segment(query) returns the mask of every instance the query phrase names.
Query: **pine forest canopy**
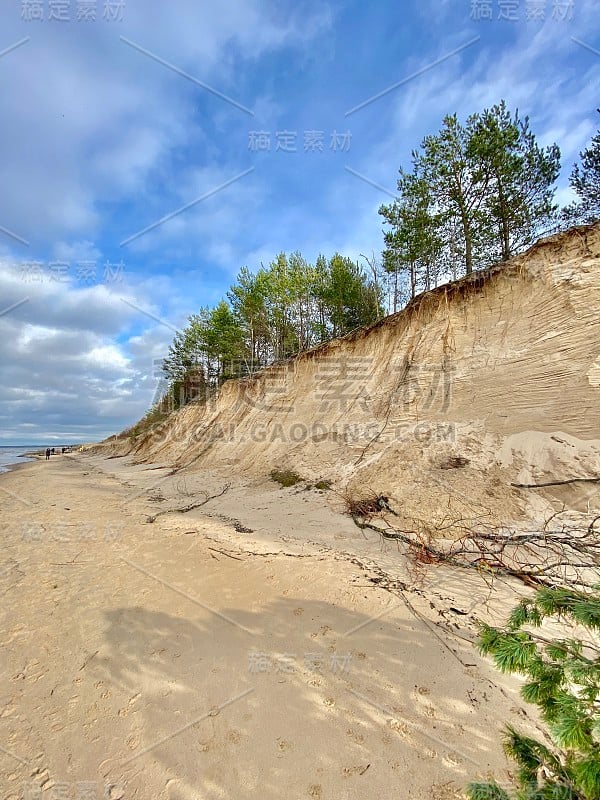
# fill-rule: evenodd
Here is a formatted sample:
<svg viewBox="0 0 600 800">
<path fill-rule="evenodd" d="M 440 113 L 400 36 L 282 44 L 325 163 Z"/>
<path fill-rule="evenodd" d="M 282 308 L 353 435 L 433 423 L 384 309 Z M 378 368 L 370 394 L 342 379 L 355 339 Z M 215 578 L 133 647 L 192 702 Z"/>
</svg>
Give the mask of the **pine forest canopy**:
<svg viewBox="0 0 600 800">
<path fill-rule="evenodd" d="M 196 396 L 202 396 L 229 378 L 252 374 L 266 365 L 292 356 L 361 326 L 373 323 L 383 315 L 382 291 L 376 279 L 370 278 L 361 267 L 350 259 L 336 253 L 330 260 L 320 255 L 315 264 L 310 264 L 297 252 L 288 256 L 282 252 L 266 267 L 262 267 L 254 274 L 244 267 L 226 296 L 214 309 L 204 308 L 190 317 L 186 328 L 175 335 L 163 367 L 177 405 Z"/>
<path fill-rule="evenodd" d="M 554 185 L 560 170 L 560 152 L 557 144 L 541 149 L 530 129 L 528 119 L 510 113 L 503 100 L 499 105 L 470 116 L 463 125 L 455 114 L 445 117 L 440 133 L 425 137 L 419 150 L 413 150 L 411 171 L 401 169 L 398 184 L 399 199 L 379 210 L 389 228 L 385 234 L 384 264 L 389 272 L 402 271 L 408 273 L 413 297 L 418 286 L 428 289 L 460 262 L 465 273 L 509 258 L 535 241 L 540 230 L 551 223 L 557 210 L 554 200 Z"/>
<path fill-rule="evenodd" d="M 419 149 L 413 151 L 411 170 L 400 169 L 397 200 L 378 209 L 385 223 L 383 258 L 364 258 L 369 269 L 338 253 L 329 258 L 320 255 L 312 265 L 299 252 L 279 254 L 267 267 L 262 266 L 254 273 L 244 266 L 224 299 L 215 308 L 201 308 L 175 336 L 162 367 L 170 388 L 158 405 L 164 412 L 214 390 L 225 380 L 251 374 L 269 364 L 290 357 L 377 320 L 423 291 L 510 257 L 524 250 L 552 225 L 557 230 L 600 219 L 600 133 L 596 134 L 571 173 L 570 184 L 579 199 L 560 211 L 554 199 L 555 183 L 560 171 L 560 151 L 556 144 L 540 147 L 527 119 L 512 113 L 504 102 L 469 117 L 463 125 L 456 114 L 445 117 L 439 133 L 425 137 Z"/>
</svg>

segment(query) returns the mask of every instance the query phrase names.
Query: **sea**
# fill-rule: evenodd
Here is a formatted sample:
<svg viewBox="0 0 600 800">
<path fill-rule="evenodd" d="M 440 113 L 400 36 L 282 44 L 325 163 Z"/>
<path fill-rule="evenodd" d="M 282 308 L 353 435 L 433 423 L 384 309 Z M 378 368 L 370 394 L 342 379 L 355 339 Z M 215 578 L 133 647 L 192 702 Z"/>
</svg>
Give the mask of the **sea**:
<svg viewBox="0 0 600 800">
<path fill-rule="evenodd" d="M 31 458 L 24 458 L 20 457 L 23 453 L 35 451 L 42 449 L 39 445 L 34 446 L 0 446 L 0 473 L 7 472 L 9 467 L 9 466 L 35 460 Z"/>
</svg>

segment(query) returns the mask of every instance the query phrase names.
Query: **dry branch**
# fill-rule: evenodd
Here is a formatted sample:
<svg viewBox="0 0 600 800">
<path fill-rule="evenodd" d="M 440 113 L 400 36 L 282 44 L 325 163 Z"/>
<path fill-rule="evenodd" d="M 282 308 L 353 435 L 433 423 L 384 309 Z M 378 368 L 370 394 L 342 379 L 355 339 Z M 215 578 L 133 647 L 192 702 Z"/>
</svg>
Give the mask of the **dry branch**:
<svg viewBox="0 0 600 800">
<path fill-rule="evenodd" d="M 209 546 L 209 551 L 216 552 L 221 554 L 232 559 L 240 561 L 243 561 L 243 559 L 228 552 L 224 550 L 216 548 L 210 547 Z"/>
<path fill-rule="evenodd" d="M 163 510 L 154 515 L 147 517 L 147 523 L 152 523 L 159 517 L 171 513 L 187 513 L 205 505 L 212 500 L 222 496 L 229 490 L 231 484 L 226 484 L 221 491 L 214 495 L 209 495 L 204 491 L 205 499 L 200 502 L 195 502 L 182 507 Z"/>
<path fill-rule="evenodd" d="M 373 514 L 351 514 L 353 521 L 362 531 L 371 530 L 377 533 L 382 541 L 393 541 L 405 545 L 415 564 L 443 563 L 456 567 L 475 570 L 490 575 L 501 575 L 514 577 L 531 586 L 571 586 L 591 587 L 598 583 L 600 564 L 600 514 L 584 524 L 580 520 L 566 519 L 564 509 L 551 515 L 538 530 L 516 530 L 480 521 L 478 525 L 473 525 L 473 520 L 445 518 L 437 523 L 425 523 L 420 520 L 412 520 L 413 528 L 402 529 L 389 522 L 384 513 L 378 515 L 384 525 L 373 524 Z M 464 531 L 456 540 L 443 539 L 443 532 L 448 529 Z M 397 517 L 397 513 L 390 506 L 389 510 Z"/>
</svg>

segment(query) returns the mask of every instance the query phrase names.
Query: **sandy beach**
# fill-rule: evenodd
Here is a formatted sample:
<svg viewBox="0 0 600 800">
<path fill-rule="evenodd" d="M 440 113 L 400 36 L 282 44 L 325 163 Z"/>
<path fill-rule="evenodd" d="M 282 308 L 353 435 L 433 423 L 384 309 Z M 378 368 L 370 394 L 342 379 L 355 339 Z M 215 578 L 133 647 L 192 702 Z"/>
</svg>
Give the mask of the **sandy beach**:
<svg viewBox="0 0 600 800">
<path fill-rule="evenodd" d="M 460 797 L 466 781 L 493 774 L 505 781 L 509 773 L 498 735 L 506 719 L 527 730 L 534 726 L 531 708 L 521 702 L 516 679 L 500 675 L 474 648 L 475 617 L 499 620 L 523 588 L 503 581 L 491 595 L 485 581 L 439 566 L 425 574 L 410 574 L 398 550 L 365 537 L 342 512 L 333 494 L 281 488 L 269 480 L 250 482 L 202 472 L 179 476 L 158 465 L 136 464 L 125 458 L 67 455 L 21 467 L 1 476 L 3 558 L 1 567 L 3 680 L 0 707 L 0 779 L 2 796 L 11 800 L 34 797 L 154 798 L 168 800 L 267 797 L 355 799 L 382 796 L 432 800 Z M 188 513 L 165 513 L 218 493 L 216 498 Z"/>
<path fill-rule="evenodd" d="M 304 2 L 157 0 L 16 0 L 0 3 L 3 156 L 0 219 L 0 800 L 600 800 L 600 81 L 598 3 L 591 0 L 472 0 L 468 2 Z"/>
</svg>

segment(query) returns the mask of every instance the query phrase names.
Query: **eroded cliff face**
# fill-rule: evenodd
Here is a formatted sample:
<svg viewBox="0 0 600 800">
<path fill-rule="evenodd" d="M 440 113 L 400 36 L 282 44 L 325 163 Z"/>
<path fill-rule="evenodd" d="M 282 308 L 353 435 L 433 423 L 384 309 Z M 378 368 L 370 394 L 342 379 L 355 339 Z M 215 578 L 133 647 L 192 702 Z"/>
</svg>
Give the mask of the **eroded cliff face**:
<svg viewBox="0 0 600 800">
<path fill-rule="evenodd" d="M 189 405 L 135 444 L 114 440 L 105 446 L 150 461 L 167 462 L 184 469 L 214 469 L 260 477 L 274 469 L 289 468 L 312 480 L 329 478 L 340 492 L 388 494 L 407 515 L 444 517 L 451 505 L 455 517 L 463 507 L 471 518 L 481 512 L 512 520 L 529 515 L 548 501 L 565 500 L 565 489 L 524 490 L 511 484 L 540 484 L 600 477 L 600 224 L 544 239 L 526 253 L 487 272 L 420 296 L 405 310 L 377 324 L 266 370 L 251 380 L 226 382 L 217 397 L 204 405 Z M 567 502 L 600 504 L 600 482 L 569 483 Z"/>
</svg>

